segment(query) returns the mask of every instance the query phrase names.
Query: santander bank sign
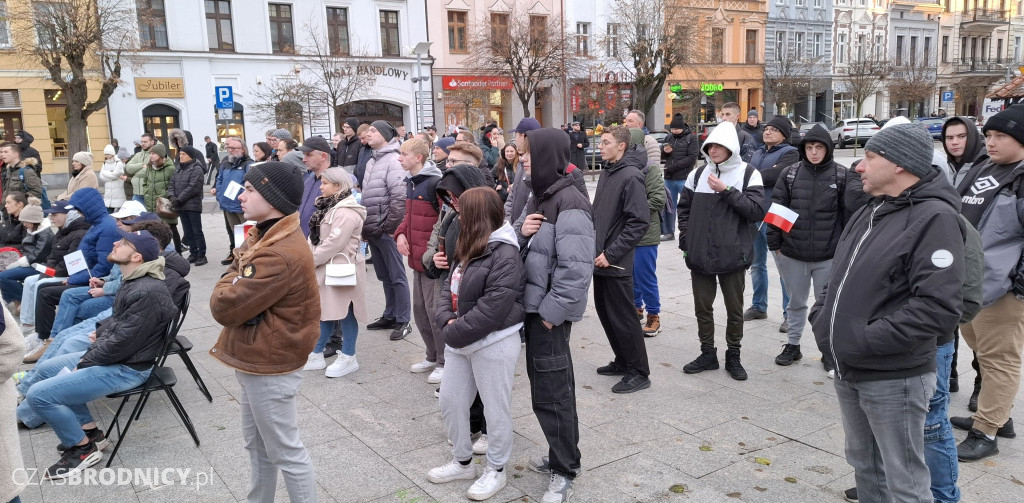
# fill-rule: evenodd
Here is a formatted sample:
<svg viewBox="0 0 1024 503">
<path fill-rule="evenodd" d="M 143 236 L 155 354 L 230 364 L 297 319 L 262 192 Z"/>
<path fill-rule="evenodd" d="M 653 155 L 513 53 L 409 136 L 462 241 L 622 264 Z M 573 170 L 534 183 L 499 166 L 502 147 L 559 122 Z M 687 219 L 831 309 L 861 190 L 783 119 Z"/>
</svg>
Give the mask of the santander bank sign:
<svg viewBox="0 0 1024 503">
<path fill-rule="evenodd" d="M 513 89 L 513 83 L 512 79 L 508 77 L 492 76 L 444 76 L 442 79 L 442 88 L 448 90 L 457 90 L 461 89 L 476 90 L 508 90 Z"/>
</svg>

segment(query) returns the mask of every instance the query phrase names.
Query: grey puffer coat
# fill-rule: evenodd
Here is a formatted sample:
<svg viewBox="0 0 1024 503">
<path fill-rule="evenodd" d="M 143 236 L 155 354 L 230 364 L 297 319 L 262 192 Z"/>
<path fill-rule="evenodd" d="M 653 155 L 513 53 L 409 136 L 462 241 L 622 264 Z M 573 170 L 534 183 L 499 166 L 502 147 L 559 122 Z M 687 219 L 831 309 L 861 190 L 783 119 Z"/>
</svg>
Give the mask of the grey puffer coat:
<svg viewBox="0 0 1024 503">
<path fill-rule="evenodd" d="M 362 230 L 362 239 L 373 240 L 385 234 L 393 235 L 405 216 L 406 190 L 405 179 L 408 175 L 402 168 L 399 161 L 399 142 L 395 139 L 378 150 L 373 151 L 370 159 L 367 163 L 362 183 L 362 204 L 368 209 Z"/>
</svg>

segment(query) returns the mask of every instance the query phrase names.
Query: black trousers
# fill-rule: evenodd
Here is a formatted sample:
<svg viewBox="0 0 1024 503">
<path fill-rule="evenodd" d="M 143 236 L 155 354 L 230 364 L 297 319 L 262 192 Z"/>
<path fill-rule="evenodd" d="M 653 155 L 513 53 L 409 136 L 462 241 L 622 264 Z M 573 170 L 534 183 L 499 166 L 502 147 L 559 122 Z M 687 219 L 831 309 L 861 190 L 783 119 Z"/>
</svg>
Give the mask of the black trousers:
<svg viewBox="0 0 1024 503">
<path fill-rule="evenodd" d="M 950 377 L 953 378 L 958 379 L 957 363 L 958 361 L 959 346 L 960 338 L 959 329 L 957 329 L 954 334 L 954 352 L 951 365 L 952 365 L 951 373 Z M 977 354 L 972 351 L 973 356 L 972 361 L 972 368 L 976 371 L 975 386 L 979 386 L 981 381 L 981 376 L 980 369 L 977 357 Z"/>
<path fill-rule="evenodd" d="M 190 250 L 190 256 L 202 257 L 206 255 L 206 242 L 202 227 L 201 217 L 202 213 L 197 211 L 180 211 L 179 213 L 185 233 L 185 241 Z"/>
<path fill-rule="evenodd" d="M 532 406 L 549 446 L 549 462 L 553 472 L 573 480 L 581 465 L 581 454 L 579 448 L 579 429 L 576 403 L 574 374 L 569 343 L 571 323 L 565 322 L 549 330 L 543 325 L 541 317 L 535 313 L 528 313 L 525 321 L 527 371 L 531 386 Z"/>
<path fill-rule="evenodd" d="M 633 284 L 631 276 L 601 276 L 593 275 L 595 305 L 598 316 L 615 356 L 615 363 L 624 368 L 635 371 L 646 377 L 650 372 L 644 337 L 641 326 L 638 320 L 633 300 Z"/>
<path fill-rule="evenodd" d="M 713 275 L 707 275 L 691 270 L 692 289 L 695 308 L 695 313 L 698 323 L 698 335 L 702 348 L 715 346 L 714 334 L 715 330 L 713 304 L 720 284 L 727 314 L 726 333 L 726 341 L 729 349 L 740 349 L 743 332 L 743 295 L 745 284 L 745 270 L 740 270 L 732 273 Z"/>
<path fill-rule="evenodd" d="M 51 331 L 55 320 L 56 310 L 63 292 L 77 286 L 66 285 L 59 282 L 54 283 L 45 283 L 38 287 L 37 292 L 37 296 L 35 308 L 36 330 L 38 337 L 42 340 L 48 339 L 51 335 Z"/>
</svg>

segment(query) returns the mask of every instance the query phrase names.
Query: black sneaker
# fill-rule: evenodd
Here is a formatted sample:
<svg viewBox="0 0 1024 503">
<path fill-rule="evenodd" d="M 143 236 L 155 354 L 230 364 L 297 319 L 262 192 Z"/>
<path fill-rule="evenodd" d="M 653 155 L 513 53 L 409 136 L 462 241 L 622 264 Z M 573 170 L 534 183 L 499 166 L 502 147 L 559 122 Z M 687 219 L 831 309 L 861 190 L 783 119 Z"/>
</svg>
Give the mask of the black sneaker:
<svg viewBox="0 0 1024 503">
<path fill-rule="evenodd" d="M 742 367 L 740 359 L 740 350 L 735 348 L 731 349 L 727 349 L 725 357 L 726 359 L 725 366 L 726 370 L 733 379 L 742 381 L 747 379 L 747 374 L 744 368 Z"/>
<path fill-rule="evenodd" d="M 99 450 L 94 442 L 90 441 L 86 444 L 81 446 L 75 446 L 63 452 L 59 461 L 55 464 L 48 468 L 43 477 L 47 479 L 62 479 L 79 472 L 99 462 L 102 458 L 102 454 Z"/>
<path fill-rule="evenodd" d="M 375 321 L 367 325 L 367 330 L 389 330 L 395 328 L 397 321 L 391 318 L 380 317 Z"/>
<path fill-rule="evenodd" d="M 784 366 L 789 366 L 795 361 L 802 359 L 802 354 L 799 345 L 785 344 L 781 353 L 776 357 L 775 362 L 777 365 Z"/>
<path fill-rule="evenodd" d="M 950 417 L 950 421 L 953 427 L 959 429 L 969 431 L 974 428 L 974 421 L 972 417 Z M 1009 418 L 1005 424 L 997 430 L 996 436 L 1004 438 L 1015 438 L 1016 436 L 1012 418 Z"/>
<path fill-rule="evenodd" d="M 188 263 L 192 264 L 196 262 L 197 258 L 194 254 L 190 254 L 187 258 Z"/>
<path fill-rule="evenodd" d="M 596 371 L 598 375 L 613 376 L 622 376 L 626 375 L 626 368 L 623 367 L 614 362 L 609 362 L 609 364 L 601 367 L 598 367 Z"/>
<path fill-rule="evenodd" d="M 326 358 L 332 357 L 337 354 L 341 347 L 341 343 L 331 341 L 326 344 L 323 355 L 325 359 Z"/>
<path fill-rule="evenodd" d="M 749 321 L 767 318 L 767 313 L 761 310 L 754 307 L 750 307 L 744 312 L 743 317 L 743 321 Z"/>
<path fill-rule="evenodd" d="M 844 497 L 847 501 L 854 502 L 858 502 L 857 490 L 856 486 L 853 488 L 847 489 L 844 493 Z"/>
<path fill-rule="evenodd" d="M 706 370 L 714 370 L 719 369 L 719 361 L 717 357 L 717 348 L 713 347 L 702 347 L 700 356 L 688 364 L 683 367 L 684 372 L 690 374 L 699 373 Z"/>
<path fill-rule="evenodd" d="M 651 383 L 650 379 L 634 371 L 628 371 L 620 382 L 616 384 L 612 387 L 612 391 L 616 393 L 630 393 L 645 389 L 650 387 Z"/>
<path fill-rule="evenodd" d="M 997 442 L 997 438 L 988 439 L 985 434 L 978 430 L 972 428 L 969 432 L 967 438 L 957 446 L 957 456 L 960 461 L 976 461 L 999 453 Z"/>
<path fill-rule="evenodd" d="M 978 402 L 980 394 L 981 388 L 979 385 L 975 385 L 974 390 L 969 400 L 968 409 L 972 412 L 977 412 L 978 408 Z"/>
<path fill-rule="evenodd" d="M 96 444 L 98 450 L 102 450 L 109 446 L 109 441 L 102 430 L 98 428 L 95 428 L 91 430 L 84 430 L 89 440 Z M 62 444 L 58 444 L 56 448 L 57 452 L 64 453 L 68 448 Z"/>
<path fill-rule="evenodd" d="M 411 326 L 409 322 L 398 322 L 394 327 L 392 332 L 390 335 L 390 340 L 395 341 L 403 339 L 411 333 Z"/>
<path fill-rule="evenodd" d="M 208 264 L 208 260 L 206 256 L 205 255 L 197 257 L 193 264 L 196 266 L 203 266 Z"/>
<path fill-rule="evenodd" d="M 949 380 L 948 386 L 949 392 L 954 393 L 959 391 L 958 378 L 959 377 L 951 377 Z"/>
</svg>

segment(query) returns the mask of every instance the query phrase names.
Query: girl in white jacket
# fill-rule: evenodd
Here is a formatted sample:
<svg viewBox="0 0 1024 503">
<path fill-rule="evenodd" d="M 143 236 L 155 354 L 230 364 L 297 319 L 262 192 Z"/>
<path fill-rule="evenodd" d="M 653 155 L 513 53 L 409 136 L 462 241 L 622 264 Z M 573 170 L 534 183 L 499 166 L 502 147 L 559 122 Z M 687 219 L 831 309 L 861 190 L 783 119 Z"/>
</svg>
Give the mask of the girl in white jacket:
<svg viewBox="0 0 1024 503">
<path fill-rule="evenodd" d="M 107 145 L 104 150 L 104 162 L 98 176 L 100 183 L 104 183 L 104 203 L 110 213 L 114 212 L 123 205 L 126 199 L 124 184 L 120 177 L 124 174 L 124 165 L 122 161 L 116 157 L 116 151 L 112 145 Z"/>
</svg>

